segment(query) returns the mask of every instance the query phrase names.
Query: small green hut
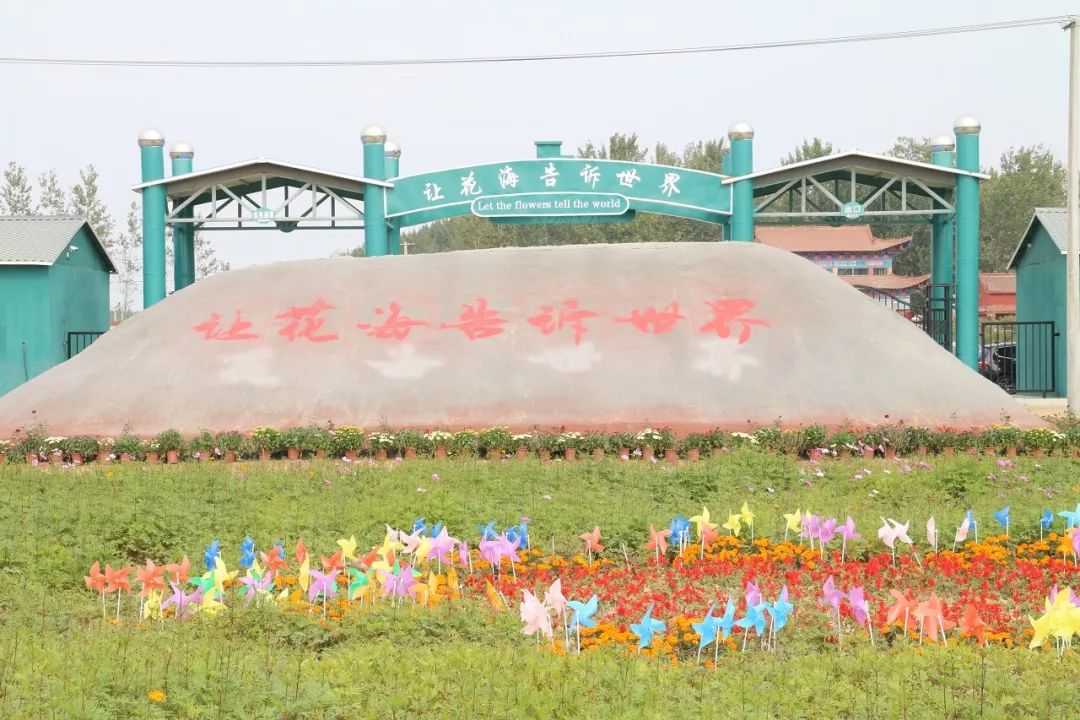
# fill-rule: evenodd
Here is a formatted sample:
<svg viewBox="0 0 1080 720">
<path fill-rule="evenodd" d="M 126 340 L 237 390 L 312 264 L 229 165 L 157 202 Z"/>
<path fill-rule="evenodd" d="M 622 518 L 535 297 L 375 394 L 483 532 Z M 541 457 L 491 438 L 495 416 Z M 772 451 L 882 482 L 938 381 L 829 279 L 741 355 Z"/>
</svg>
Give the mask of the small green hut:
<svg viewBox="0 0 1080 720">
<path fill-rule="evenodd" d="M 110 327 L 109 281 L 116 268 L 88 223 L 83 218 L 67 216 L 0 216 L 0 396 L 76 354 Z"/>
<path fill-rule="evenodd" d="M 1023 331 L 1023 323 L 1052 321 L 1053 339 L 1052 359 L 1043 357 L 1047 351 L 1045 343 L 1029 343 L 1017 338 L 1017 378 L 1043 373 L 1042 368 L 1049 365 L 1053 375 L 1054 391 L 1046 395 L 1065 397 L 1067 387 L 1066 364 L 1066 325 L 1065 321 L 1067 220 L 1067 208 L 1036 208 L 1027 228 L 1009 262 L 1008 268 L 1016 272 L 1016 319 Z"/>
</svg>

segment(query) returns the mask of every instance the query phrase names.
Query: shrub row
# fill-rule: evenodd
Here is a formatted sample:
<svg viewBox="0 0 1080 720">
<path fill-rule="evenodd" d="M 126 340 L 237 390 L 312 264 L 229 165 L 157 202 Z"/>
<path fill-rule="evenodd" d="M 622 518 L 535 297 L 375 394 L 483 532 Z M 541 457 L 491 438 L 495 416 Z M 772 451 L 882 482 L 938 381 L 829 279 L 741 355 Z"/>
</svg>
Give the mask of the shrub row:
<svg viewBox="0 0 1080 720">
<path fill-rule="evenodd" d="M 674 450 L 683 457 L 746 446 L 766 451 L 810 457 L 819 454 L 886 454 L 936 453 L 947 449 L 1040 452 L 1080 449 L 1080 425 L 1060 432 L 1044 428 L 1022 430 L 1005 424 L 978 431 L 935 430 L 903 425 L 882 426 L 858 432 L 849 429 L 831 433 L 823 426 L 814 425 L 791 430 L 768 426 L 749 432 L 716 431 L 690 434 L 677 438 L 671 430 L 646 428 L 638 433 L 588 433 L 537 430 L 517 435 L 500 426 L 483 430 L 464 429 L 456 432 L 382 429 L 368 434 L 358 427 L 326 425 L 278 429 L 259 426 L 248 433 L 204 431 L 188 439 L 176 430 L 168 430 L 148 439 L 126 434 L 115 439 L 89 436 L 55 437 L 38 428 L 19 432 L 9 440 L 0 440 L 0 454 L 12 460 L 92 458 L 101 456 L 143 458 L 150 454 L 174 453 L 187 459 L 280 457 L 289 454 L 301 456 L 324 455 L 355 457 L 370 455 L 416 455 L 494 456 L 523 448 L 532 453 L 564 455 L 569 451 L 585 452 L 664 454 Z"/>
</svg>

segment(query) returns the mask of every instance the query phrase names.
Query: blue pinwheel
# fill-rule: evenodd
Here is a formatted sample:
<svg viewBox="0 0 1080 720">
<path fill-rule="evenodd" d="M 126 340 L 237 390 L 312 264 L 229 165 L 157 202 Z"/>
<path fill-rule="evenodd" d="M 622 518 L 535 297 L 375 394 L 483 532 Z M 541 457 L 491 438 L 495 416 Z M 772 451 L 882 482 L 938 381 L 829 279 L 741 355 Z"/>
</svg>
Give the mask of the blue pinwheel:
<svg viewBox="0 0 1080 720">
<path fill-rule="evenodd" d="M 976 531 L 977 526 L 978 524 L 974 516 L 973 509 L 968 509 L 966 516 L 969 526 L 970 530 Z"/>
<path fill-rule="evenodd" d="M 505 530 L 507 538 L 510 542 L 518 541 L 518 547 L 529 547 L 528 534 L 528 523 L 523 520 L 516 526 L 510 526 Z"/>
<path fill-rule="evenodd" d="M 727 639 L 730 635 L 735 624 L 735 619 L 734 619 L 736 608 L 734 601 L 729 598 L 724 613 L 717 623 L 722 632 L 722 638 Z"/>
<path fill-rule="evenodd" d="M 1049 530 L 1052 526 L 1054 518 L 1054 515 L 1052 511 L 1048 509 L 1044 509 L 1040 521 L 1041 530 Z"/>
<path fill-rule="evenodd" d="M 669 526 L 670 532 L 670 543 L 677 545 L 682 545 L 689 542 L 690 538 L 690 521 L 678 513 Z"/>
<path fill-rule="evenodd" d="M 700 623 L 692 623 L 691 626 L 695 633 L 699 634 L 699 655 L 701 650 L 716 641 L 719 628 L 719 618 L 713 615 L 716 606 L 714 602 L 710 606 L 708 611 Z"/>
<path fill-rule="evenodd" d="M 496 520 L 491 520 L 485 525 L 477 526 L 481 533 L 481 540 L 489 541 L 497 538 L 499 534 L 496 529 Z"/>
<path fill-rule="evenodd" d="M 651 617 L 651 613 L 653 609 L 653 605 L 651 602 L 640 622 L 629 626 L 631 631 L 639 637 L 638 648 L 640 650 L 646 648 L 651 644 L 654 634 L 659 632 L 661 633 L 666 630 L 666 625 L 664 622 Z"/>
<path fill-rule="evenodd" d="M 1005 506 L 1005 507 L 993 513 L 993 516 L 1007 532 L 1010 521 L 1011 506 Z"/>
<path fill-rule="evenodd" d="M 595 593 L 588 601 L 584 603 L 577 601 L 567 601 L 567 605 L 573 613 L 569 625 L 570 630 L 576 627 L 595 628 L 595 620 L 592 616 L 597 612 L 598 606 L 598 598 Z"/>
<path fill-rule="evenodd" d="M 425 518 L 422 517 L 414 520 L 412 531 L 413 534 L 419 533 L 424 534 L 426 530 Z"/>
<path fill-rule="evenodd" d="M 213 571 L 216 566 L 216 559 L 220 554 L 220 542 L 218 539 L 214 539 L 209 546 L 204 551 L 204 563 L 208 570 Z"/>
<path fill-rule="evenodd" d="M 250 536 L 246 536 L 241 545 L 241 553 L 239 561 L 240 568 L 249 569 L 253 566 L 255 559 L 255 542 Z"/>
<path fill-rule="evenodd" d="M 429 537 L 434 538 L 441 534 L 443 528 L 443 524 L 441 522 L 435 524 L 430 530 L 429 534 L 428 532 Z"/>
<path fill-rule="evenodd" d="M 1080 503 L 1078 503 L 1074 511 L 1063 511 L 1056 513 L 1066 521 L 1066 529 L 1070 529 L 1080 524 Z"/>
<path fill-rule="evenodd" d="M 785 626 L 794 607 L 789 601 L 788 589 L 785 584 L 782 590 L 779 597 L 768 609 L 768 611 L 772 618 L 773 630 L 774 634 Z"/>
</svg>

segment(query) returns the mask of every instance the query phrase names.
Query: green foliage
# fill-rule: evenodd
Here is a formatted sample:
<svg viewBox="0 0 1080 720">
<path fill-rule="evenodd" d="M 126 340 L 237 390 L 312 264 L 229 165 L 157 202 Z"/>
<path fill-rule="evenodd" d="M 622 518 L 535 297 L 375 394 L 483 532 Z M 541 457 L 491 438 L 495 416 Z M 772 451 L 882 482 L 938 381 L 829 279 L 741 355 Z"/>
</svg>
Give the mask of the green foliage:
<svg viewBox="0 0 1080 720">
<path fill-rule="evenodd" d="M 180 432 L 174 429 L 170 429 L 162 432 L 155 436 L 152 442 L 159 452 L 167 452 L 169 451 L 182 452 L 185 446 L 184 440 Z"/>
<path fill-rule="evenodd" d="M 477 435 L 476 441 L 477 449 L 485 452 L 492 451 L 504 451 L 509 449 L 513 443 L 512 436 L 507 427 L 492 427 L 481 431 Z"/>
<path fill-rule="evenodd" d="M 359 452 L 363 446 L 365 437 L 364 432 L 361 428 L 353 426 L 341 425 L 333 428 L 333 451 L 336 456 L 342 456 L 347 452 Z"/>
<path fill-rule="evenodd" d="M 243 446 L 245 438 L 242 433 L 235 431 L 227 431 L 216 434 L 216 447 L 223 452 L 240 452 Z"/>
<path fill-rule="evenodd" d="M 813 425 L 801 429 L 795 433 L 795 449 L 797 453 L 803 456 L 807 456 L 812 450 L 825 447 L 828 435 L 825 426 Z"/>
<path fill-rule="evenodd" d="M 280 431 L 274 428 L 264 427 L 258 427 L 253 430 L 251 437 L 256 448 L 260 451 L 268 451 L 272 453 L 279 453 L 286 449 L 286 444 L 284 434 Z"/>
<path fill-rule="evenodd" d="M 291 449 L 303 452 L 305 450 L 310 449 L 309 433 L 307 428 L 299 427 L 285 429 L 281 434 L 281 441 L 285 449 Z"/>
<path fill-rule="evenodd" d="M 88 460 L 97 454 L 99 446 L 96 438 L 88 436 L 75 436 L 65 439 L 62 448 L 69 455 L 78 454 Z"/>
<path fill-rule="evenodd" d="M 458 456 L 470 457 L 475 455 L 479 449 L 479 435 L 476 431 L 469 429 L 464 429 L 455 433 L 449 447 L 451 454 Z"/>
<path fill-rule="evenodd" d="M 834 148 L 833 143 L 823 140 L 817 136 L 809 139 L 805 139 L 790 153 L 781 160 L 781 165 L 788 165 L 799 162 L 828 156 L 834 153 Z"/>
<path fill-rule="evenodd" d="M 118 438 L 115 443 L 113 448 L 113 452 L 118 455 L 128 455 L 134 458 L 139 456 L 143 450 L 143 442 L 136 436 L 125 433 Z"/>
<path fill-rule="evenodd" d="M 415 451 L 420 455 L 430 455 L 433 450 L 433 446 L 424 433 L 416 430 L 400 430 L 394 434 L 395 440 L 394 450 L 400 455 L 404 455 L 405 451 L 410 449 Z"/>
<path fill-rule="evenodd" d="M 214 452 L 217 447 L 217 441 L 214 433 L 207 429 L 202 429 L 199 434 L 190 440 L 188 444 L 188 449 L 193 455 L 197 454 L 204 458 L 213 456 Z"/>
</svg>

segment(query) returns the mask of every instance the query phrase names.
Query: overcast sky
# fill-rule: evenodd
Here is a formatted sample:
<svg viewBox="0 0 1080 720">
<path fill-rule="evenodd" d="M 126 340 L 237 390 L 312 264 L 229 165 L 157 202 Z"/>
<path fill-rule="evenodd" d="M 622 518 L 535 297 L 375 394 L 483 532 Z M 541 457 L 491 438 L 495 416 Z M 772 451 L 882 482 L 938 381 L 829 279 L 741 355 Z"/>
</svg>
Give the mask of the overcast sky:
<svg viewBox="0 0 1080 720">
<path fill-rule="evenodd" d="M 651 147 L 658 139 L 678 148 L 690 140 L 719 138 L 733 120 L 744 119 L 755 125 L 756 168 L 770 167 L 804 137 L 821 135 L 843 149 L 885 150 L 898 135 L 928 136 L 949 130 L 956 115 L 973 114 L 982 121 L 984 165 L 1011 145 L 1044 143 L 1064 158 L 1067 90 L 1067 34 L 1054 26 L 902 41 L 689 56 L 493 65 L 307 69 L 146 69 L 0 65 L 0 163 L 16 160 L 35 176 L 52 167 L 70 184 L 88 162 L 98 166 L 106 199 L 119 226 L 139 178 L 138 131 L 148 125 L 158 126 L 170 142 L 183 139 L 194 145 L 196 170 L 261 156 L 361 175 L 361 127 L 381 123 L 403 148 L 402 174 L 466 164 L 533 156 L 533 139 L 563 139 L 565 152 L 618 131 L 635 132 Z M 546 0 L 542 2 L 337 2 L 268 0 L 182 3 L 0 2 L 0 56 L 193 60 L 380 59 L 597 51 L 726 44 L 889 31 L 1063 14 L 1077 10 L 1076 0 L 909 0 L 905 3 L 828 0 L 758 3 L 615 0 Z M 274 260 L 319 256 L 360 243 L 343 231 L 315 233 L 212 233 L 218 252 L 235 267 Z"/>
</svg>

